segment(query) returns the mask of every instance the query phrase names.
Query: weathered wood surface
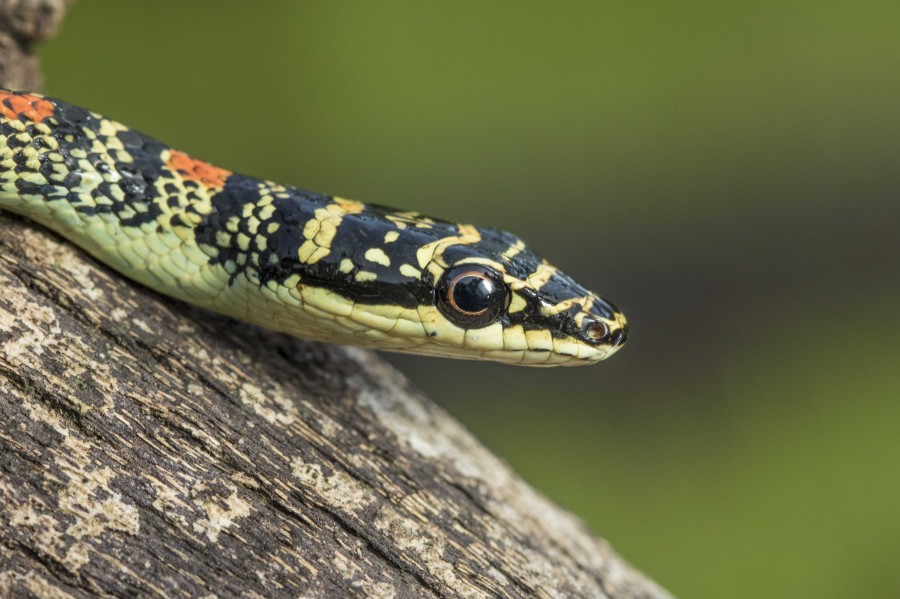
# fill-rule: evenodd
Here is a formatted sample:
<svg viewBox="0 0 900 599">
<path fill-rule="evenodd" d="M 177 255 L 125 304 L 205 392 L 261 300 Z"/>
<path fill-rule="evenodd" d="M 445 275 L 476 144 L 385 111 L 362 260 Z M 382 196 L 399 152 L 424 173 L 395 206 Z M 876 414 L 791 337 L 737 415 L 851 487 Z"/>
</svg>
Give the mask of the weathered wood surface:
<svg viewBox="0 0 900 599">
<path fill-rule="evenodd" d="M 293 597 L 302 596 L 453 597 L 530 596 L 667 597 L 666 593 L 635 571 L 576 519 L 532 490 L 448 415 L 409 386 L 404 378 L 372 353 L 300 341 L 221 318 L 162 297 L 130 283 L 59 238 L 17 217 L 0 214 L 0 597 L 162 596 L 167 597 Z M 24 5 L 64 7 L 64 2 L 4 2 L 0 11 Z"/>
</svg>

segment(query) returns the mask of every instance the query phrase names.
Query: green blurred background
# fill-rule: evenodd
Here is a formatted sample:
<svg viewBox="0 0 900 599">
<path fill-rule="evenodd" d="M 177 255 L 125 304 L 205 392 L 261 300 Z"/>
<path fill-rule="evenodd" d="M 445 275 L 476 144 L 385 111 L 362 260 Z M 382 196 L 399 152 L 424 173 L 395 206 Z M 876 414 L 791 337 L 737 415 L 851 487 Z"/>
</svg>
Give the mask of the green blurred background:
<svg viewBox="0 0 900 599">
<path fill-rule="evenodd" d="M 41 49 L 49 93 L 106 114 L 224 167 L 292 184 L 517 232 L 556 264 L 618 304 L 632 322 L 630 345 L 607 363 L 587 368 L 544 370 L 410 357 L 389 358 L 544 493 L 574 511 L 637 566 L 682 597 L 900 597 L 900 173 L 900 2 L 856 4 L 815 1 L 701 2 L 420 3 L 81 0 L 75 4 L 58 38 Z"/>
</svg>

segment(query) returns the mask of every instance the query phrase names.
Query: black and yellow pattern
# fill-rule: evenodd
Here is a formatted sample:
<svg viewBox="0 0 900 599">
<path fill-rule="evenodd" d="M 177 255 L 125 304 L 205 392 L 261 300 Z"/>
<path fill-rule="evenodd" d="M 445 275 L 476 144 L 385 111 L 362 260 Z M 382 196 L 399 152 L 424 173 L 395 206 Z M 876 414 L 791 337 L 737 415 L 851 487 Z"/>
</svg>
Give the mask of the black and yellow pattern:
<svg viewBox="0 0 900 599">
<path fill-rule="evenodd" d="M 627 330 L 624 316 L 608 302 L 591 293 L 532 252 L 519 238 L 507 232 L 455 224 L 247 177 L 204 163 L 93 112 L 34 94 L 0 91 L 0 208 L 20 213 L 53 229 L 125 275 L 164 294 L 276 330 L 308 338 L 399 351 L 535 365 L 580 364 L 603 360 L 624 343 Z"/>
</svg>

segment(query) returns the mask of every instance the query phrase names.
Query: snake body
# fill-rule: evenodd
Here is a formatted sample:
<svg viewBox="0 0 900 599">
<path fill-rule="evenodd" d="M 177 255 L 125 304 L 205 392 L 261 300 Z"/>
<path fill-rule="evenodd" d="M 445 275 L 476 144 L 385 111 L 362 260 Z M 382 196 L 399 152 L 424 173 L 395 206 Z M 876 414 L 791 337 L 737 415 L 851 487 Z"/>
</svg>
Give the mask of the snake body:
<svg viewBox="0 0 900 599">
<path fill-rule="evenodd" d="M 25 216 L 57 232 L 120 273 L 163 294 L 278 331 L 320 341 L 461 358 L 475 358 L 530 365 L 585 364 L 606 358 L 624 343 L 627 331 L 626 319 L 611 303 L 590 292 L 535 254 L 515 234 L 453 223 L 240 175 L 196 159 L 114 121 L 67 103 L 35 94 L 0 90 L 0 208 Z"/>
</svg>

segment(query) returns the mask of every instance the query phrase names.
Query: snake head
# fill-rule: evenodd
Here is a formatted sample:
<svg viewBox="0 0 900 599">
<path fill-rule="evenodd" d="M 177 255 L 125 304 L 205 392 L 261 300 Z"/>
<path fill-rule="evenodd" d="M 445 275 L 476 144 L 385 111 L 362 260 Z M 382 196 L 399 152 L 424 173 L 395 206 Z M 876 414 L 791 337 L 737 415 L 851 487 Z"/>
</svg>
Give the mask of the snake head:
<svg viewBox="0 0 900 599">
<path fill-rule="evenodd" d="M 277 243 L 268 243 L 255 262 L 259 264 L 257 288 L 266 296 L 263 310 L 246 310 L 245 306 L 260 303 L 227 299 L 241 317 L 304 337 L 394 351 L 538 366 L 590 364 L 607 358 L 625 343 L 627 331 L 626 319 L 611 303 L 592 293 L 534 253 L 521 239 L 508 232 L 451 223 L 413 213 L 336 198 L 286 190 L 284 199 L 273 200 L 267 230 L 277 230 Z M 311 199 L 319 206 L 311 215 L 306 208 Z M 204 234 L 211 245 L 219 238 Z M 265 188 L 259 195 L 273 195 Z M 239 212 L 244 203 L 229 212 Z"/>
<path fill-rule="evenodd" d="M 538 256 L 517 237 L 507 232 L 480 228 L 477 241 L 449 246 L 433 258 L 430 271 L 435 274 L 433 301 L 443 320 L 432 317 L 434 340 L 441 336 L 452 338 L 469 350 L 480 350 L 479 357 L 529 365 L 574 365 L 592 363 L 607 358 L 625 344 L 627 337 L 627 322 L 623 314 L 611 303 L 585 288 Z"/>
</svg>

